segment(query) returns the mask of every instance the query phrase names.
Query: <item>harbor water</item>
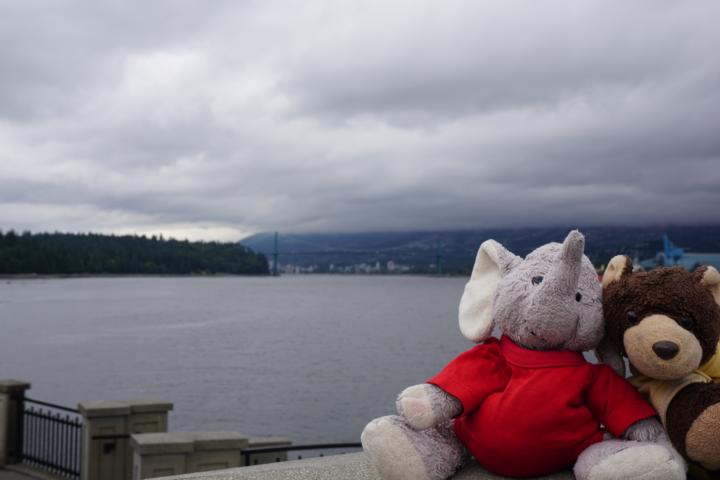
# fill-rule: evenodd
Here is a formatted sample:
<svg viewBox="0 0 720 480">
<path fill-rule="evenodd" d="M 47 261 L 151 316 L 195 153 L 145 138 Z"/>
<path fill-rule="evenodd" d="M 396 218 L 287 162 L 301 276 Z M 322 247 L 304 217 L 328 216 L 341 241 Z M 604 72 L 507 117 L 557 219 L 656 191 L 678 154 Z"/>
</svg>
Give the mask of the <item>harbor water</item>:
<svg viewBox="0 0 720 480">
<path fill-rule="evenodd" d="M 144 277 L 37 279 L 3 279 L 0 283 L 0 378 L 18 378 L 34 384 L 28 396 L 74 407 L 79 401 L 152 397 L 175 402 L 170 418 L 170 430 L 231 430 L 253 435 L 287 435 L 296 443 L 357 441 L 364 424 L 372 418 L 393 412 L 395 395 L 406 386 L 424 381 L 471 344 L 460 335 L 457 325 L 457 307 L 466 279 L 404 276 L 350 276 L 310 275 L 276 277 Z"/>
</svg>

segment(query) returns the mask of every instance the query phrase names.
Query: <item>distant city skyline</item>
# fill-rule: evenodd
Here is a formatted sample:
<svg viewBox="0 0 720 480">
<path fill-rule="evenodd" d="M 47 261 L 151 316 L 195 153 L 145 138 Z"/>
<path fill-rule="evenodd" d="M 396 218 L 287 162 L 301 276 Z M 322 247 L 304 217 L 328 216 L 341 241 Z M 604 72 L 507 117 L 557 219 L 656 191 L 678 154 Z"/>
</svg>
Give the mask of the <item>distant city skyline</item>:
<svg viewBox="0 0 720 480">
<path fill-rule="evenodd" d="M 720 3 L 707 0 L 693 2 L 604 0 L 529 2 L 515 1 L 343 0 L 215 2 L 160 0 L 152 2 L 12 1 L 1 2 L 0 83 L 0 230 L 161 234 L 178 239 L 235 241 L 257 232 L 339 232 L 466 229 L 535 226 L 720 224 L 720 60 L 718 56 Z"/>
</svg>

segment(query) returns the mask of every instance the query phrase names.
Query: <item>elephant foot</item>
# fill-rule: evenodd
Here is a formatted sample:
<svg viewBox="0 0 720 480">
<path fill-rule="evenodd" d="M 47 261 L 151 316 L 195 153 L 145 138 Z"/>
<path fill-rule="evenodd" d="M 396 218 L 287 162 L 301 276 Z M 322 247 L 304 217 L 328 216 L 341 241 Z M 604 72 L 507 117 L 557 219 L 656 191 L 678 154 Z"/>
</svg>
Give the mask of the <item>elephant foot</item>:
<svg viewBox="0 0 720 480">
<path fill-rule="evenodd" d="M 410 427 L 398 416 L 386 416 L 371 421 L 362 432 L 361 439 L 364 451 L 383 479 L 388 480 L 444 480 L 452 475 L 464 460 L 464 448 L 454 436 L 451 425 L 434 427 L 424 430 L 415 430 Z"/>
<path fill-rule="evenodd" d="M 574 468 L 575 477 L 580 480 L 681 480 L 686 478 L 685 465 L 669 447 L 657 443 L 614 440 L 607 440 L 590 446 L 581 454 Z"/>
</svg>

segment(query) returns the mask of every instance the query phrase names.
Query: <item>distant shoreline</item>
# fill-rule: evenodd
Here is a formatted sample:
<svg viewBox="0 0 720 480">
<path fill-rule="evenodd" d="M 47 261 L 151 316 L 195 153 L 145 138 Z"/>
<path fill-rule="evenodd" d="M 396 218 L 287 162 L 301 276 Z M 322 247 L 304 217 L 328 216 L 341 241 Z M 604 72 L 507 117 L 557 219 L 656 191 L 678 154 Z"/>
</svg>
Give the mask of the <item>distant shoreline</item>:
<svg viewBox="0 0 720 480">
<path fill-rule="evenodd" d="M 242 274 L 220 273 L 214 274 L 190 273 L 186 274 L 160 273 L 90 273 L 77 273 L 75 274 L 0 274 L 0 279 L 13 279 L 17 280 L 34 279 L 50 279 L 73 278 L 117 278 L 140 277 L 191 277 L 195 278 L 208 277 L 269 277 L 272 275 L 264 274 Z"/>
<path fill-rule="evenodd" d="M 96 278 L 204 278 L 235 277 L 242 278 L 246 277 L 259 278 L 268 277 L 272 278 L 272 275 L 262 274 L 231 274 L 227 273 L 207 274 L 150 274 L 146 273 L 108 274 L 89 274 L 0 274 L 0 280 L 26 280 Z M 440 278 L 455 278 L 468 276 L 461 274 L 446 274 L 438 275 L 419 273 L 334 273 L 324 272 L 322 273 L 282 274 L 279 277 L 312 277 L 329 276 L 352 277 L 417 277 Z"/>
</svg>

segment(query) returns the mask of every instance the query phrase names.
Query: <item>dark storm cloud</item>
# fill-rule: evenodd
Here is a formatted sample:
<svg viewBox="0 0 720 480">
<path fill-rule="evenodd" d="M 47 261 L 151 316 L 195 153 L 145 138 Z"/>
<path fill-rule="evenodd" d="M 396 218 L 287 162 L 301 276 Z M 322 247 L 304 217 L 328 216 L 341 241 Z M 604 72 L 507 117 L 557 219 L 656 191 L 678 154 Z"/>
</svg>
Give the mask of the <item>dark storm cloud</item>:
<svg viewBox="0 0 720 480">
<path fill-rule="evenodd" d="M 713 22 L 720 12 L 717 2 L 590 2 L 552 1 L 353 2 L 335 0 L 306 2 L 86 2 L 14 1 L 0 6 L 0 228 L 162 232 L 178 236 L 231 239 L 256 230 L 336 230 L 407 229 L 563 224 L 719 222 L 720 148 L 720 63 L 715 52 L 720 36 Z"/>
</svg>

